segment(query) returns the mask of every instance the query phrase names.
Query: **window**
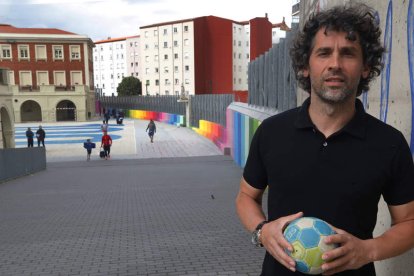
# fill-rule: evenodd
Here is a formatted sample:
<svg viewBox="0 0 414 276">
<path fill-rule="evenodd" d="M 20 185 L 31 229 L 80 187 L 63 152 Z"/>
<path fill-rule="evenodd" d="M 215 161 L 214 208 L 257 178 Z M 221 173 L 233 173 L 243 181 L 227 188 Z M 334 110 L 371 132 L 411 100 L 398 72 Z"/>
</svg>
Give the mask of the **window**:
<svg viewBox="0 0 414 276">
<path fill-rule="evenodd" d="M 174 27 L 173 30 L 174 33 L 178 33 L 178 31 L 177 27 Z"/>
<path fill-rule="evenodd" d="M 168 34 L 168 30 L 167 29 L 163 29 L 163 34 L 166 35 Z"/>
<path fill-rule="evenodd" d="M 53 59 L 56 60 L 63 60 L 63 46 L 61 45 L 56 45 L 52 46 L 53 50 Z M 101 56 L 101 60 L 103 60 L 103 56 Z"/>
<path fill-rule="evenodd" d="M 36 60 L 47 60 L 46 47 L 46 45 L 35 45 L 35 52 Z"/>
<path fill-rule="evenodd" d="M 184 58 L 187 59 L 189 58 L 189 53 L 187 52 L 184 53 Z"/>
<path fill-rule="evenodd" d="M 170 84 L 169 79 L 165 79 L 165 85 L 169 85 Z"/>
<path fill-rule="evenodd" d="M 168 66 L 164 67 L 164 73 L 168 73 L 169 71 Z"/>
<path fill-rule="evenodd" d="M 189 39 L 185 39 L 184 41 L 184 45 L 187 46 L 189 45 Z"/>
<path fill-rule="evenodd" d="M 82 77 L 82 72 L 80 71 L 73 71 L 69 72 L 71 73 L 71 84 L 72 86 L 77 85 L 81 85 L 83 84 Z"/>
<path fill-rule="evenodd" d="M 174 56 L 175 59 L 178 59 L 178 53 L 175 53 Z"/>
<path fill-rule="evenodd" d="M 189 65 L 185 65 L 185 71 L 189 71 Z"/>
<path fill-rule="evenodd" d="M 137 71 L 135 74 L 138 78 L 138 74 L 139 75 Z"/>
<path fill-rule="evenodd" d="M 164 60 L 168 60 L 168 55 L 166 53 L 164 56 Z"/>
<path fill-rule="evenodd" d="M 190 83 L 189 79 L 185 79 L 185 84 L 189 84 Z"/>
<path fill-rule="evenodd" d="M 28 60 L 29 58 L 29 46 L 27 45 L 18 45 L 18 53 L 19 59 L 23 59 Z"/>
<path fill-rule="evenodd" d="M 37 86 L 44 85 L 49 85 L 49 82 L 48 71 L 38 71 L 36 72 Z"/>
<path fill-rule="evenodd" d="M 238 45 L 240 48 L 241 44 L 241 41 L 238 41 Z"/>
<path fill-rule="evenodd" d="M 174 72 L 178 73 L 178 66 L 174 66 Z"/>
<path fill-rule="evenodd" d="M 178 41 L 175 40 L 174 43 L 174 47 L 178 47 Z"/>
<path fill-rule="evenodd" d="M 159 60 L 159 56 L 157 55 L 154 56 L 154 61 L 158 61 Z"/>
<path fill-rule="evenodd" d="M 238 56 L 239 59 L 241 59 L 241 53 L 239 53 Z"/>
<path fill-rule="evenodd" d="M 159 68 L 157 66 L 155 69 L 155 73 L 159 73 Z"/>
<path fill-rule="evenodd" d="M 165 95 L 169 95 L 169 90 L 165 90 Z"/>
<path fill-rule="evenodd" d="M 65 71 L 54 71 L 54 82 L 55 86 L 66 86 L 66 80 Z M 102 79 L 104 79 L 103 77 L 102 75 Z"/>
<path fill-rule="evenodd" d="M 175 79 L 175 85 L 179 85 L 179 79 Z"/>
<path fill-rule="evenodd" d="M 154 46 L 155 49 L 158 49 L 158 43 L 155 43 Z"/>
<path fill-rule="evenodd" d="M 145 33 L 145 37 L 148 37 L 148 31 L 145 31 L 144 35 Z"/>
<path fill-rule="evenodd" d="M 131 41 L 130 43 L 130 47 L 133 47 L 133 43 Z"/>
<path fill-rule="evenodd" d="M 145 56 L 145 61 L 148 62 L 149 60 L 149 56 Z"/>
<path fill-rule="evenodd" d="M 15 85 L 15 78 L 14 71 L 10 70 L 9 71 L 9 84 L 11 85 Z"/>
<path fill-rule="evenodd" d="M 184 27 L 184 32 L 188 32 L 189 28 L 187 25 L 185 26 Z"/>
<path fill-rule="evenodd" d="M 168 42 L 164 42 L 163 44 L 165 49 L 166 48 L 168 47 Z"/>
<path fill-rule="evenodd" d="M 132 61 L 131 63 L 131 67 L 135 66 L 134 65 Z"/>
<path fill-rule="evenodd" d="M 30 71 L 19 71 L 20 85 L 20 86 L 25 87 L 32 86 L 32 72 Z"/>
<path fill-rule="evenodd" d="M 155 81 L 155 85 L 158 86 L 159 86 L 159 80 L 157 78 Z"/>
<path fill-rule="evenodd" d="M 154 30 L 154 36 L 158 36 L 158 30 Z"/>
<path fill-rule="evenodd" d="M 147 44 L 145 44 L 145 48 L 144 46 L 145 50 L 149 49 L 149 45 Z"/>
<path fill-rule="evenodd" d="M 110 78 L 113 79 L 114 77 L 114 75 L 112 73 Z"/>
<path fill-rule="evenodd" d="M 135 66 L 138 67 L 138 62 L 135 62 Z"/>
<path fill-rule="evenodd" d="M 71 44 L 70 49 L 71 60 L 79 60 L 81 59 L 80 54 L 80 46 L 78 45 L 72 45 Z"/>
<path fill-rule="evenodd" d="M 149 74 L 149 68 L 146 68 L 145 71 L 146 74 Z"/>
<path fill-rule="evenodd" d="M 11 45 L 2 44 L 1 46 L 0 44 L 1 52 L 1 58 L 4 59 L 10 59 L 12 58 L 11 53 Z"/>
</svg>

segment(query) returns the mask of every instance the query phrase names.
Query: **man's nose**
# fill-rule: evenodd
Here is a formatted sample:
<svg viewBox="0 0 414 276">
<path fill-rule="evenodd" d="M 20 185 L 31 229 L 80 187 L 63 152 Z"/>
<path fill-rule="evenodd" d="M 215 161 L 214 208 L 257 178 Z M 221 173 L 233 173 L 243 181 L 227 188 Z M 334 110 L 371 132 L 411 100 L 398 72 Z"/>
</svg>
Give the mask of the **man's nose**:
<svg viewBox="0 0 414 276">
<path fill-rule="evenodd" d="M 341 65 L 340 67 L 340 58 L 339 54 L 335 53 L 333 53 L 330 58 L 329 61 L 329 70 L 336 70 L 340 69 Z"/>
</svg>

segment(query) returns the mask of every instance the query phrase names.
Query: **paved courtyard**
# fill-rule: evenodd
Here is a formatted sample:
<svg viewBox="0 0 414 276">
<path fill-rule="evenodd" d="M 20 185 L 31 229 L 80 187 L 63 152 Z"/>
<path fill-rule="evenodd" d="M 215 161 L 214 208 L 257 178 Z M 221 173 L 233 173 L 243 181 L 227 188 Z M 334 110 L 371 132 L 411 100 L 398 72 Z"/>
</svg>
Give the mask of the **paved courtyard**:
<svg viewBox="0 0 414 276">
<path fill-rule="evenodd" d="M 237 218 L 234 203 L 242 171 L 230 157 L 221 155 L 212 143 L 188 129 L 159 124 L 155 143 L 151 144 L 144 131 L 145 122 L 130 120 L 120 134 L 121 138 L 113 143 L 120 143 L 111 160 L 106 161 L 96 158 L 89 162 L 85 162 L 82 150 L 75 154 L 76 149 L 69 146 L 58 156 L 53 154 L 55 149 L 53 144 L 47 145 L 48 159 L 47 170 L 25 177 L 0 184 L 0 275 L 147 275 L 259 275 L 264 250 L 250 245 L 250 234 L 245 231 Z"/>
</svg>

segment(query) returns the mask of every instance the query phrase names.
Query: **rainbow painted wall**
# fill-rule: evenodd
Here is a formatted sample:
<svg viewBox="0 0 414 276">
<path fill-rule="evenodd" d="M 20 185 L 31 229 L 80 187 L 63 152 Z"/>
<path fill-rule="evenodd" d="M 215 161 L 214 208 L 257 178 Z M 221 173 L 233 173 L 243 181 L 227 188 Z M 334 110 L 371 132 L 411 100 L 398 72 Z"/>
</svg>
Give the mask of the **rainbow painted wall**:
<svg viewBox="0 0 414 276">
<path fill-rule="evenodd" d="M 228 108 L 226 117 L 227 121 L 227 133 L 230 138 L 227 145 L 231 150 L 231 154 L 236 164 L 240 166 L 240 167 L 244 167 L 248 156 L 250 144 L 254 134 L 261 122 L 258 120 L 250 117 L 237 111 Z"/>
<path fill-rule="evenodd" d="M 185 126 L 185 116 L 181 115 L 173 114 L 168 113 L 151 111 L 135 110 L 128 110 L 127 112 L 126 110 L 126 115 L 131 118 L 143 120 L 150 120 L 150 119 L 164 123 L 175 125 Z"/>
<path fill-rule="evenodd" d="M 199 120 L 199 128 L 197 128 L 193 127 L 192 129 L 199 134 L 207 138 L 217 145 L 220 149 L 224 153 L 227 146 L 227 137 L 226 128 L 219 124 L 205 120 Z"/>
</svg>

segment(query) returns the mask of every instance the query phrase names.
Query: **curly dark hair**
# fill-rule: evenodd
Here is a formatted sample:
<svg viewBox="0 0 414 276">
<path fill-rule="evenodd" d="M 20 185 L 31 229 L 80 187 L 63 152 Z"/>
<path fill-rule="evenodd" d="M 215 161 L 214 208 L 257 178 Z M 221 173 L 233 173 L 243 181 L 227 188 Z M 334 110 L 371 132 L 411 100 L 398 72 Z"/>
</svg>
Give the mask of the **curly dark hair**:
<svg viewBox="0 0 414 276">
<path fill-rule="evenodd" d="M 293 68 L 300 87 L 310 94 L 311 88 L 310 78 L 303 76 L 302 71 L 308 68 L 315 35 L 321 28 L 325 28 L 325 32 L 330 31 L 338 31 L 347 33 L 347 39 L 354 41 L 358 38 L 362 49 L 363 59 L 363 63 L 369 67 L 370 71 L 368 77 L 360 80 L 357 92 L 357 96 L 369 90 L 369 82 L 377 76 L 379 76 L 383 67 L 382 60 L 382 55 L 385 50 L 382 46 L 380 42 L 381 31 L 375 19 L 375 11 L 371 8 L 364 4 L 359 3 L 357 4 L 350 4 L 342 6 L 337 6 L 327 10 L 312 14 L 309 19 L 305 24 L 302 31 L 299 32 L 293 42 L 290 52 Z"/>
</svg>

